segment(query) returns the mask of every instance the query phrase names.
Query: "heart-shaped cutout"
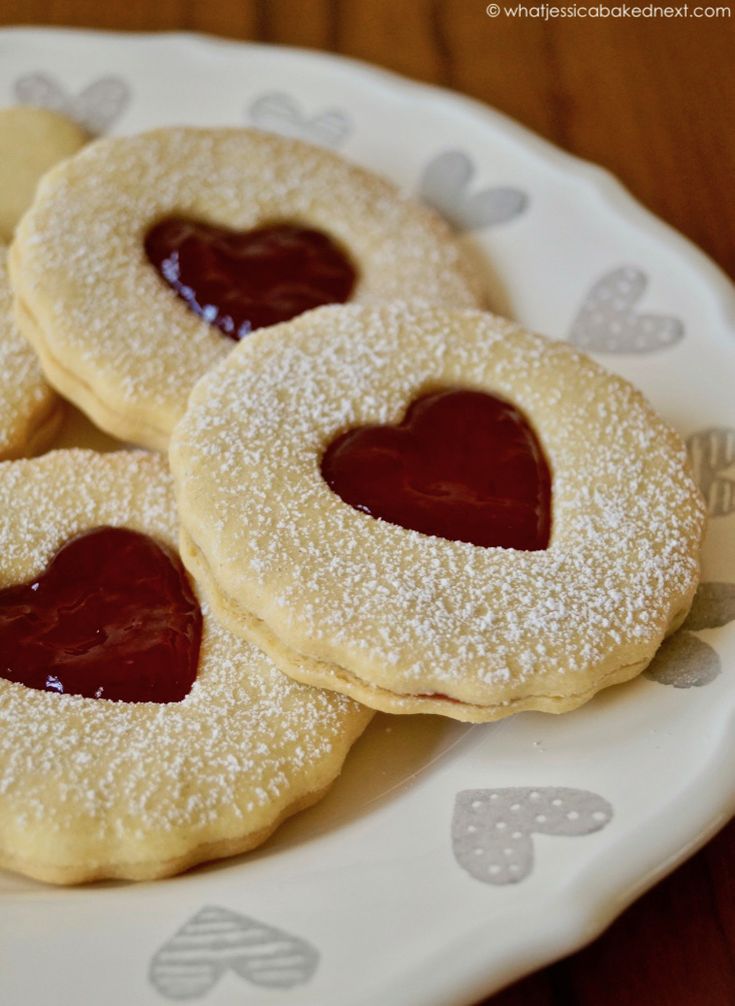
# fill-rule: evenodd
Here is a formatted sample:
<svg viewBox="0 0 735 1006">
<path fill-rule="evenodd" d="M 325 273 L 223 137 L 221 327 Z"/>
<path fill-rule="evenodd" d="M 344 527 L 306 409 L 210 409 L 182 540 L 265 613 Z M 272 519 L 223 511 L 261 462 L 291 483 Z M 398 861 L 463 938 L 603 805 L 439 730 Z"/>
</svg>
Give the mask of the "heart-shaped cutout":
<svg viewBox="0 0 735 1006">
<path fill-rule="evenodd" d="M 198 998 L 207 994 L 227 970 L 232 970 L 240 977 L 261 988 L 286 989 L 305 982 L 314 974 L 319 961 L 319 954 L 309 943 L 284 931 L 223 908 L 214 906 L 203 908 L 179 929 L 177 933 L 158 950 L 151 963 L 149 975 L 151 983 L 159 993 L 170 999 L 178 1000 Z"/>
<path fill-rule="evenodd" d="M 345 254 L 328 235 L 318 230 L 282 223 L 242 232 L 180 217 L 170 217 L 156 223 L 147 233 L 144 244 L 147 257 L 162 278 L 193 312 L 234 340 L 239 340 L 253 330 L 286 321 L 312 308 L 331 303 L 342 303 L 349 299 L 356 281 L 356 270 Z"/>
<path fill-rule="evenodd" d="M 464 790 L 457 794 L 452 824 L 452 846 L 456 862 L 474 878 L 483 882 L 498 885 L 517 883 L 530 874 L 534 863 L 533 835 L 580 836 L 595 832 L 605 827 L 613 817 L 613 810 L 610 804 L 597 794 L 584 790 L 563 787 L 513 788 Z"/>
<path fill-rule="evenodd" d="M 56 553 L 43 573 L 32 582 L 0 589 L 0 677 L 40 690 L 130 702 L 179 702 L 188 694 L 196 676 L 202 632 L 202 614 L 177 555 L 148 536 L 125 528 L 100 527 L 71 540 Z"/>
<path fill-rule="evenodd" d="M 493 395 L 473 390 L 440 390 L 415 400 L 398 426 L 371 426 L 350 430 L 332 441 L 321 460 L 321 472 L 329 487 L 351 506 L 372 516 L 429 535 L 486 546 L 533 550 L 547 548 L 551 523 L 551 476 L 541 445 L 525 417 L 512 404 Z"/>
</svg>

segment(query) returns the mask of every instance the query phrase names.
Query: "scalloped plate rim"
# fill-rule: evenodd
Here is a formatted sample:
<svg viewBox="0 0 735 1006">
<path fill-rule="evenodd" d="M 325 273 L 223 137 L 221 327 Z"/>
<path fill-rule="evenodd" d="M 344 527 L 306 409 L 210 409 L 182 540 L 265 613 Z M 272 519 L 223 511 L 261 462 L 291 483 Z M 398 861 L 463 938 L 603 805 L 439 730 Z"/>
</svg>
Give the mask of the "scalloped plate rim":
<svg viewBox="0 0 735 1006">
<path fill-rule="evenodd" d="M 723 772 L 713 772 L 707 787 L 694 797 L 696 778 L 643 830 L 646 835 L 660 829 L 662 816 L 673 822 L 666 840 L 657 847 L 661 857 L 624 834 L 611 848 L 591 855 L 582 872 L 542 904 L 552 910 L 555 924 L 529 923 L 528 939 L 513 949 L 504 965 L 487 961 L 486 944 L 489 928 L 477 924 L 470 935 L 461 935 L 460 946 L 448 945 L 442 957 L 433 956 L 431 972 L 402 970 L 392 982 L 379 985 L 384 1001 L 409 1006 L 446 1006 L 489 994 L 530 972 L 574 951 L 594 940 L 627 906 L 705 844 L 735 813 L 735 787 Z M 434 85 L 419 82 L 355 58 L 308 49 L 226 39 L 193 32 L 122 32 L 48 27 L 14 26 L 0 28 L 0 39 L 51 38 L 60 34 L 88 43 L 96 39 L 113 39 L 136 45 L 142 42 L 175 47 L 184 45 L 215 54 L 221 47 L 235 50 L 256 49 L 278 59 L 297 57 L 321 64 L 336 64 L 391 92 L 397 89 L 421 103 L 449 105 L 477 118 L 513 140 L 514 144 L 543 164 L 551 163 L 563 174 L 573 173 L 594 189 L 609 209 L 685 258 L 716 299 L 725 326 L 735 336 L 735 289 L 726 273 L 691 241 L 649 211 L 608 170 L 564 151 L 517 122 L 477 100 Z M 723 766 L 735 762 L 735 704 L 705 765 Z M 696 826 L 692 825 L 692 806 L 697 807 Z M 361 996 L 354 1004 L 372 1001 Z M 10 894 L 8 900 L 26 896 Z M 518 912 L 524 907 L 520 896 Z"/>
</svg>

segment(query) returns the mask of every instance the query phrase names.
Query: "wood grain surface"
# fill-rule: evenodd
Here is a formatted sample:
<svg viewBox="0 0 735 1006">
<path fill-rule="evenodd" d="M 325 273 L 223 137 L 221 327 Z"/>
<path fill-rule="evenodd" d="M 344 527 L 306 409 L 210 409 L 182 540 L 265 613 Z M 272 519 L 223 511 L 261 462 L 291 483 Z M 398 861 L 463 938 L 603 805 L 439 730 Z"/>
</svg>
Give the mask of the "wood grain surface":
<svg viewBox="0 0 735 1006">
<path fill-rule="evenodd" d="M 0 24 L 41 24 L 133 30 L 197 30 L 238 38 L 324 49 L 358 57 L 420 79 L 452 88 L 491 104 L 566 149 L 608 168 L 647 206 L 694 241 L 732 275 L 735 271 L 735 200 L 731 191 L 735 174 L 735 8 L 729 18 L 626 20 L 618 18 L 545 21 L 485 15 L 486 0 L 126 0 L 122 4 L 85 0 L 0 0 Z M 735 824 L 730 825 L 696 856 L 631 907 L 601 938 L 579 953 L 537 973 L 487 1001 L 494 1006 L 731 1006 L 735 1003 Z"/>
</svg>

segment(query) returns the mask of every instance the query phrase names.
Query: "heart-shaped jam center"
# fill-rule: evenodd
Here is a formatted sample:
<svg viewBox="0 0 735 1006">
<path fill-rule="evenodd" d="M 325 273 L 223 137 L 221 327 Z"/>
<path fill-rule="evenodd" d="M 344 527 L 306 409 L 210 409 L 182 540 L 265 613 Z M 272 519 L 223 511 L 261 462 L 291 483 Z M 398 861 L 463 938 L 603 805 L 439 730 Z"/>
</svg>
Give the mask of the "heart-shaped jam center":
<svg viewBox="0 0 735 1006">
<path fill-rule="evenodd" d="M 239 340 L 253 330 L 288 320 L 310 309 L 329 303 L 343 303 L 350 297 L 356 280 L 355 269 L 342 250 L 322 231 L 289 224 L 276 224 L 242 232 L 178 217 L 161 220 L 148 231 L 144 244 L 147 257 L 165 281 L 193 312 L 234 340 Z"/>
<path fill-rule="evenodd" d="M 0 677 L 40 690 L 122 701 L 167 703 L 181 701 L 189 692 L 196 677 L 202 631 L 202 615 L 178 556 L 146 535 L 124 528 L 100 527 L 71 540 L 55 554 L 43 574 L 30 583 L 0 589 Z"/>
<path fill-rule="evenodd" d="M 345 432 L 330 444 L 321 460 L 321 472 L 328 485 L 348 504 L 372 516 L 422 533 L 480 545 L 528 550 L 542 550 L 548 546 L 551 522 L 551 480 L 548 466 L 538 438 L 521 412 L 508 402 L 487 393 L 470 390 L 444 390 L 422 396 L 411 404 L 403 421 L 398 426 L 368 426 Z"/>
</svg>

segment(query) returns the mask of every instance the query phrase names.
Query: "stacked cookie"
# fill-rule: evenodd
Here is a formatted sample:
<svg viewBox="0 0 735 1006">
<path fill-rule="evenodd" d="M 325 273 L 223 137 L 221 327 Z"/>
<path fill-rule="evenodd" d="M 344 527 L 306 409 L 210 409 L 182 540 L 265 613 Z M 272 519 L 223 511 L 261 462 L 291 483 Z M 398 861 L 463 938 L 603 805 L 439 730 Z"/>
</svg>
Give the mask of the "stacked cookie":
<svg viewBox="0 0 735 1006">
<path fill-rule="evenodd" d="M 241 314 L 270 312 L 270 323 L 338 298 L 368 305 L 399 298 L 465 307 L 479 304 L 480 284 L 446 225 L 430 211 L 401 197 L 389 183 L 350 165 L 333 154 L 288 139 L 245 130 L 164 129 L 140 136 L 100 140 L 45 177 L 34 205 L 20 225 L 10 258 L 19 324 L 37 352 L 49 380 L 108 433 L 147 447 L 165 449 L 172 429 L 184 413 L 190 388 L 209 368 L 227 356 L 249 326 Z M 256 268 L 259 281 L 247 297 L 233 293 Z M 329 289 L 336 278 L 336 298 Z"/>
<path fill-rule="evenodd" d="M 323 794 L 375 709 L 396 713 L 425 712 L 483 723 L 527 708 L 562 712 L 644 669 L 661 641 L 685 617 L 696 586 L 704 513 L 678 438 L 630 386 L 571 349 L 483 312 L 480 280 L 446 224 L 384 181 L 312 146 L 254 131 L 175 129 L 95 142 L 45 175 L 16 232 L 9 258 L 14 297 L 13 323 L 33 347 L 48 382 L 112 435 L 169 456 L 136 450 L 104 456 L 69 450 L 0 466 L 0 664 L 8 668 L 0 685 L 0 864 L 63 884 L 106 876 L 150 878 L 252 848 L 288 815 Z"/>
<path fill-rule="evenodd" d="M 632 387 L 568 346 L 524 331 L 514 324 L 478 311 L 393 306 L 322 308 L 268 332 L 257 333 L 197 384 L 170 446 L 181 520 L 181 553 L 227 626 L 264 647 L 284 673 L 335 690 L 390 713 L 437 713 L 473 723 L 490 721 L 525 709 L 564 713 L 584 703 L 603 687 L 633 678 L 647 666 L 663 638 L 684 620 L 696 585 L 703 510 L 679 439 Z M 281 394 L 283 382 L 308 394 Z"/>
<path fill-rule="evenodd" d="M 63 415 L 61 401 L 44 380 L 37 358 L 18 331 L 12 316 L 10 287 L 7 272 L 7 244 L 12 238 L 15 226 L 31 202 L 39 179 L 54 164 L 79 150 L 88 139 L 82 129 L 64 117 L 46 109 L 25 107 L 0 109 L 0 461 L 42 451 L 51 444 L 60 426 Z"/>
<path fill-rule="evenodd" d="M 45 380 L 37 357 L 18 329 L 12 314 L 12 296 L 7 269 L 7 249 L 0 244 L 0 461 L 14 458 L 30 453 L 38 453 L 50 446 L 60 427 L 63 416 L 62 401 Z"/>
</svg>

